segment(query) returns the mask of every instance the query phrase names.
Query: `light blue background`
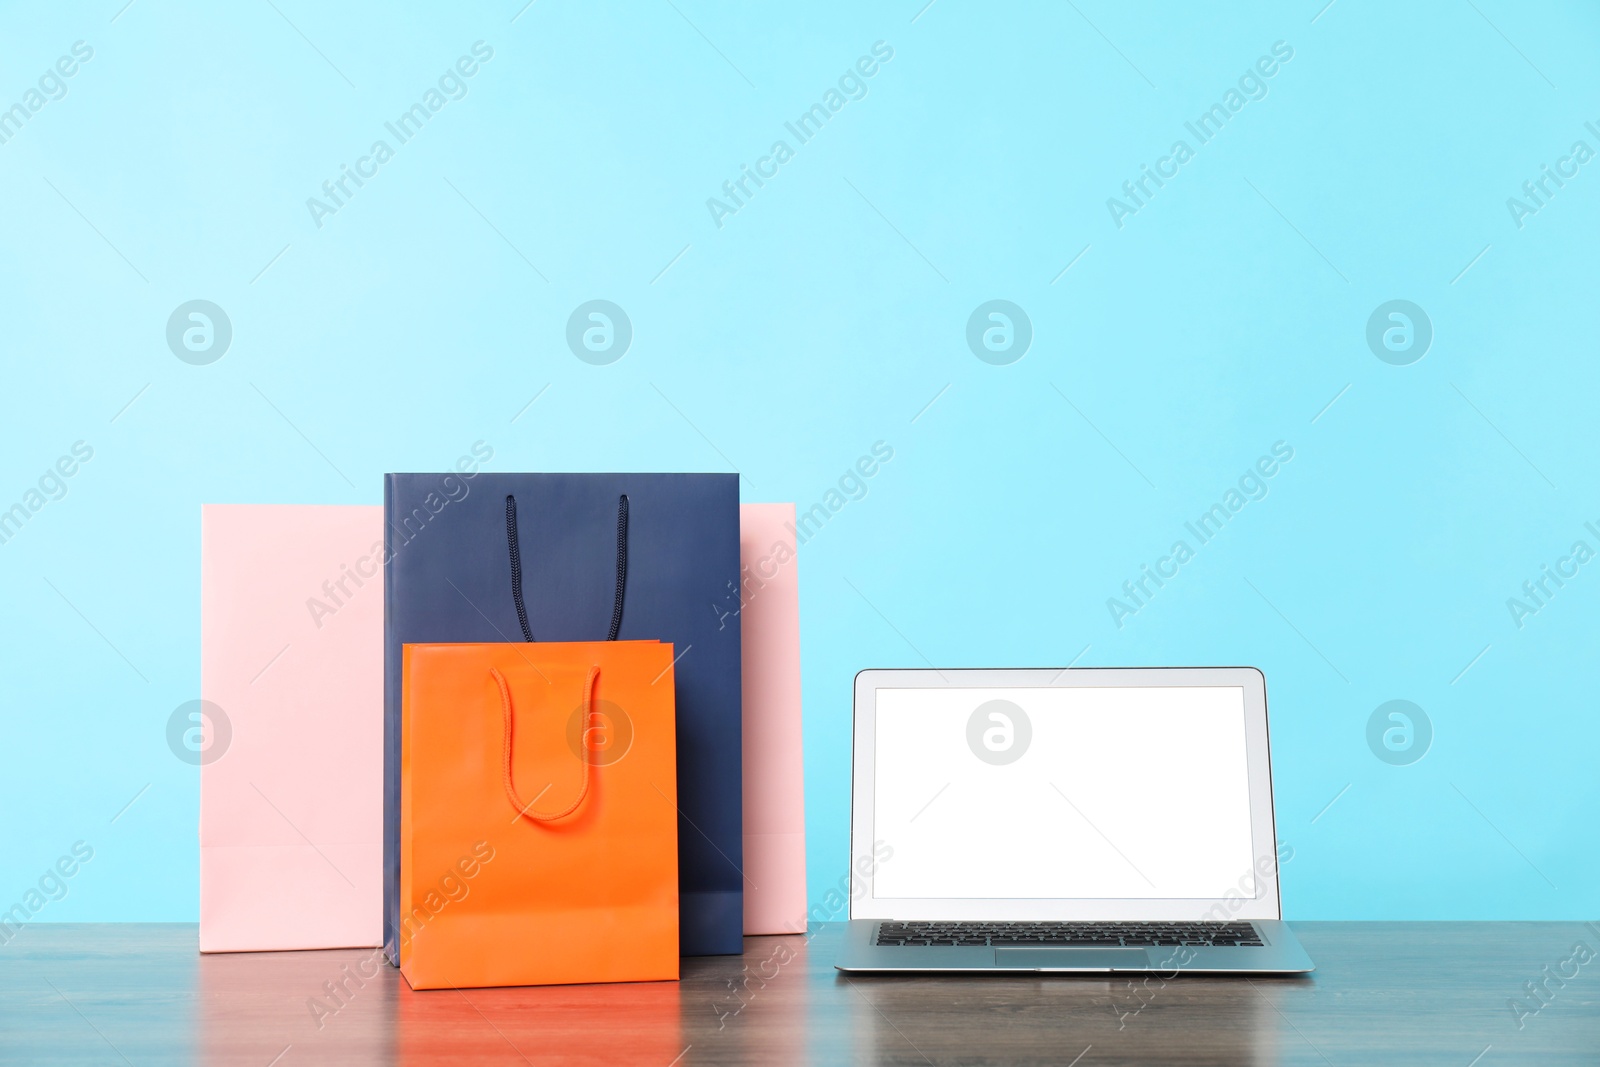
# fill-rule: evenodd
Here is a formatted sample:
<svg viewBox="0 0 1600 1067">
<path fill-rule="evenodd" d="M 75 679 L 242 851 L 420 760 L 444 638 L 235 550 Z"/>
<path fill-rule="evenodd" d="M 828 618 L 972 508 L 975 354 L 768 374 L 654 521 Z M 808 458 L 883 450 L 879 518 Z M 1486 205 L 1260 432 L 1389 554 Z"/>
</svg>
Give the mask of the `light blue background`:
<svg viewBox="0 0 1600 1067">
<path fill-rule="evenodd" d="M 198 694 L 198 506 L 203 502 L 377 503 L 384 471 L 443 469 L 480 439 L 496 450 L 489 470 L 741 470 L 746 499 L 815 502 L 879 439 L 895 456 L 801 553 L 810 888 L 816 902 L 846 869 L 851 675 L 867 665 L 1258 664 L 1269 677 L 1279 835 L 1297 850 L 1283 877 L 1289 918 L 1576 918 L 1597 912 L 1596 563 L 1517 629 L 1505 601 L 1598 521 L 1594 235 L 1600 222 L 1600 161 L 1592 162 L 1519 231 L 1505 202 L 1600 120 L 1593 5 L 1462 2 L 1194 5 L 900 3 L 757 6 L 695 1 L 468 3 L 426 12 L 279 0 L 228 5 L 111 2 L 6 7 L 0 41 L 0 105 L 10 106 L 78 39 L 95 57 L 0 150 L 0 291 L 5 377 L 0 507 L 10 506 L 79 438 L 95 456 L 0 552 L 0 697 L 4 727 L 0 906 L 10 905 L 78 838 L 97 853 L 39 920 L 193 920 L 197 913 L 197 774 L 166 749 L 167 715 Z M 1144 610 L 1117 629 L 1105 603 L 1280 439 L 1295 458 Z M 495 58 L 335 216 L 316 228 L 304 203 L 480 39 Z M 716 228 L 704 203 L 880 39 L 895 58 L 736 215 Z M 1120 231 L 1105 204 L 1280 39 L 1295 58 Z M 633 348 L 613 366 L 583 364 L 564 345 L 567 315 L 592 297 L 617 301 L 635 325 Z M 1411 767 L 1380 763 L 1364 740 L 1371 710 L 1395 697 L 1416 701 L 1434 722 L 1432 751 Z M 225 307 L 236 335 L 220 363 L 190 367 L 165 346 L 167 315 L 194 297 Z M 1036 337 L 1020 363 L 990 367 L 965 346 L 967 315 L 996 297 L 1025 307 Z M 1424 360 L 1396 368 L 1366 348 L 1367 315 L 1394 297 L 1425 307 L 1436 335 Z"/>
</svg>

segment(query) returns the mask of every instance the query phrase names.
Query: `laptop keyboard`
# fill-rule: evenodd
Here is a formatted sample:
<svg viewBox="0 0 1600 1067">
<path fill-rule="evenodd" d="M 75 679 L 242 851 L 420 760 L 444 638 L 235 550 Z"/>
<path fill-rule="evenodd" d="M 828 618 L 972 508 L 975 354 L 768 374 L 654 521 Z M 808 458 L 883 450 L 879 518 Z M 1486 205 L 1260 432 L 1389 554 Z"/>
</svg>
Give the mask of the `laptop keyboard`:
<svg viewBox="0 0 1600 1067">
<path fill-rule="evenodd" d="M 1092 923 L 1070 922 L 1016 922 L 914 921 L 910 922 L 879 922 L 874 943 L 878 946 L 914 947 L 919 946 L 1059 947 L 1226 946 L 1263 946 L 1258 931 L 1249 922 L 1114 922 Z"/>
</svg>

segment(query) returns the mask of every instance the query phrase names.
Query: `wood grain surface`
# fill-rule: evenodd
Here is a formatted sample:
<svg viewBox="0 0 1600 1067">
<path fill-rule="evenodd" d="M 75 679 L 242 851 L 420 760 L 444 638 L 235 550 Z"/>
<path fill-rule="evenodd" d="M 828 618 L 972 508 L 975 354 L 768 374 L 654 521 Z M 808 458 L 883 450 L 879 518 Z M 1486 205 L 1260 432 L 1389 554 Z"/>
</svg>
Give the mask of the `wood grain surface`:
<svg viewBox="0 0 1600 1067">
<path fill-rule="evenodd" d="M 0 1062 L 38 1064 L 214 1064 L 289 1067 L 305 1064 L 639 1064 L 648 1067 L 705 1064 L 1046 1064 L 1091 1067 L 1158 1064 L 1427 1064 L 1445 1067 L 1600 1064 L 1600 955 L 1572 970 L 1574 945 L 1600 953 L 1598 930 L 1580 923 L 1296 923 L 1296 930 L 1319 968 L 1308 978 L 1184 977 L 1166 982 L 1074 976 L 841 976 L 832 966 L 840 926 L 824 924 L 807 936 L 747 938 L 745 956 L 685 960 L 679 983 L 412 992 L 374 950 L 198 955 L 194 925 L 29 924 L 0 949 Z M 1546 983 L 1536 1000 L 1528 983 Z"/>
</svg>

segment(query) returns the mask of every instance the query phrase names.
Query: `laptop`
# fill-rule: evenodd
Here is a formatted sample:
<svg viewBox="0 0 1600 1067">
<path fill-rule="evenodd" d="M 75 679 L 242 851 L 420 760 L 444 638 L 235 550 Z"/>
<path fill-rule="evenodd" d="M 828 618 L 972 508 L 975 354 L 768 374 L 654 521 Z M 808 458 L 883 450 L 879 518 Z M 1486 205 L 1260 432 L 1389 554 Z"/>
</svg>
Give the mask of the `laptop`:
<svg viewBox="0 0 1600 1067">
<path fill-rule="evenodd" d="M 836 967 L 845 972 L 1306 973 L 1314 965 L 1281 917 L 1278 868 L 1294 851 L 1276 841 L 1264 676 L 1254 668 L 1154 668 L 866 670 L 855 677 L 850 919 Z"/>
</svg>

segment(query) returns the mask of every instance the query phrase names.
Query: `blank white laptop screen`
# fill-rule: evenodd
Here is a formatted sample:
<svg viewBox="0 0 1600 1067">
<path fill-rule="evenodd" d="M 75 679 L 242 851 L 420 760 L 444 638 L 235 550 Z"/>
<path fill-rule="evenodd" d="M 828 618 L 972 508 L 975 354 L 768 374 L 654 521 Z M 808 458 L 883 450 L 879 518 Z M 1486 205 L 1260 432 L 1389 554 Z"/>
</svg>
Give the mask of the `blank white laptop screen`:
<svg viewBox="0 0 1600 1067">
<path fill-rule="evenodd" d="M 876 697 L 873 837 L 892 845 L 894 858 L 873 873 L 872 896 L 879 898 L 992 898 L 1211 899 L 1253 884 L 1253 871 L 1244 689 L 1234 687 L 907 688 L 878 689 Z"/>
</svg>

